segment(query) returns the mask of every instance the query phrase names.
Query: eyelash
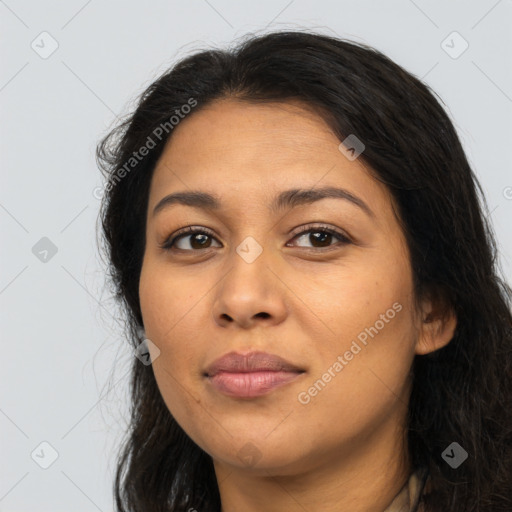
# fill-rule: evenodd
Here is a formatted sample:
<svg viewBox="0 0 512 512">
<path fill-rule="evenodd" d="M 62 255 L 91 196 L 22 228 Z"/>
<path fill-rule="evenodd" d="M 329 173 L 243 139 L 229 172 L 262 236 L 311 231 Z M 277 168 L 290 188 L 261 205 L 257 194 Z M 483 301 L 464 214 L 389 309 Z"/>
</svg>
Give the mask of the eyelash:
<svg viewBox="0 0 512 512">
<path fill-rule="evenodd" d="M 160 248 L 169 251 L 178 250 L 176 251 L 193 252 L 198 252 L 202 249 L 173 249 L 175 242 L 180 238 L 197 234 L 204 234 L 212 238 L 215 238 L 214 234 L 207 228 L 196 228 L 189 226 L 178 231 L 175 235 L 168 238 L 164 243 L 160 245 Z M 304 229 L 294 234 L 292 239 L 294 239 L 309 233 L 324 232 L 333 235 L 339 239 L 341 243 L 332 245 L 324 248 L 318 248 L 312 247 L 307 249 L 314 251 L 328 251 L 331 247 L 335 247 L 337 245 L 345 245 L 351 243 L 350 239 L 342 233 L 328 226 L 322 225 L 316 226 L 306 225 Z M 211 249 L 209 247 L 204 250 Z"/>
</svg>

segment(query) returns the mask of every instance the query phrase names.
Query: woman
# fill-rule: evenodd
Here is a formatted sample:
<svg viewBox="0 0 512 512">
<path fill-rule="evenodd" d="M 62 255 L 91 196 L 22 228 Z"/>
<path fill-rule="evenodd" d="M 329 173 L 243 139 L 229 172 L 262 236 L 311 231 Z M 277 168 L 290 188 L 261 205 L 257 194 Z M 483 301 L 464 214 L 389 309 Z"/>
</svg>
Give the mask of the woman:
<svg viewBox="0 0 512 512">
<path fill-rule="evenodd" d="M 483 209 L 486 203 L 450 120 L 427 86 L 376 50 L 360 44 L 306 32 L 278 32 L 248 39 L 232 50 L 207 50 L 185 58 L 146 89 L 134 113 L 98 144 L 98 161 L 108 181 L 101 213 L 104 240 L 117 295 L 125 307 L 133 351 L 131 428 L 118 464 L 115 487 L 118 511 L 415 511 L 492 512 L 512 510 L 512 341 L 511 290 L 497 273 L 495 240 Z"/>
</svg>

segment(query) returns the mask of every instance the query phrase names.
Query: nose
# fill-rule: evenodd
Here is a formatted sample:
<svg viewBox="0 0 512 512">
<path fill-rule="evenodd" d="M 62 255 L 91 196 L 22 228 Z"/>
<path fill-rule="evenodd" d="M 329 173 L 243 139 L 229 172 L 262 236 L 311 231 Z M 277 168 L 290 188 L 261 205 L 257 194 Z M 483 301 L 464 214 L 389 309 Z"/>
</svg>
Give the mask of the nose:
<svg viewBox="0 0 512 512">
<path fill-rule="evenodd" d="M 287 313 L 286 292 L 287 288 L 279 277 L 279 272 L 274 264 L 273 268 L 264 252 L 253 261 L 246 260 L 234 252 L 230 268 L 216 288 L 216 294 L 212 312 L 215 321 L 219 326 L 224 327 L 249 329 L 257 325 L 275 326 L 284 321 Z"/>
</svg>

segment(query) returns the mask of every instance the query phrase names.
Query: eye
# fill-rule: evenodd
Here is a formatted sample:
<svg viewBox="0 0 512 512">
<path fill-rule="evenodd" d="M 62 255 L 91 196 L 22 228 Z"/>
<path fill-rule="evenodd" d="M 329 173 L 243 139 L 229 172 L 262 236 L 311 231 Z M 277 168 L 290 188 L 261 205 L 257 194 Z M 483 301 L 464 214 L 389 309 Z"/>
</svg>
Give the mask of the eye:
<svg viewBox="0 0 512 512">
<path fill-rule="evenodd" d="M 175 250 L 193 252 L 199 250 L 211 248 L 211 240 L 216 240 L 212 232 L 206 228 L 195 228 L 190 226 L 178 231 L 175 235 L 168 238 L 160 247 L 165 250 L 170 251 Z M 339 243 L 333 245 L 345 245 L 351 243 L 350 239 L 342 233 L 334 229 L 327 226 L 313 226 L 309 225 L 302 228 L 299 232 L 295 233 L 293 239 L 300 239 L 310 235 L 309 239 L 313 244 L 312 249 L 322 249 L 333 246 L 332 241 L 333 237 L 338 239 Z M 188 238 L 189 240 L 189 248 L 178 247 L 178 243 Z M 290 247 L 289 243 L 286 247 Z"/>
<path fill-rule="evenodd" d="M 335 229 L 323 225 L 311 227 L 311 224 L 302 228 L 302 230 L 295 234 L 294 239 L 298 239 L 305 238 L 314 244 L 320 244 L 318 245 L 313 245 L 312 249 L 321 249 L 332 246 L 331 242 L 333 237 L 338 238 L 339 243 L 333 245 L 345 245 L 351 243 L 351 241 L 347 236 Z M 306 238 L 308 234 L 310 238 Z"/>
<path fill-rule="evenodd" d="M 174 236 L 169 237 L 160 247 L 165 250 L 169 251 L 173 250 L 190 251 L 191 249 L 180 247 L 175 248 L 176 242 L 180 242 L 183 239 L 190 238 L 189 245 L 191 244 L 192 250 L 210 249 L 210 245 L 207 239 L 214 239 L 212 232 L 206 228 L 196 228 L 189 226 L 182 229 Z"/>
</svg>

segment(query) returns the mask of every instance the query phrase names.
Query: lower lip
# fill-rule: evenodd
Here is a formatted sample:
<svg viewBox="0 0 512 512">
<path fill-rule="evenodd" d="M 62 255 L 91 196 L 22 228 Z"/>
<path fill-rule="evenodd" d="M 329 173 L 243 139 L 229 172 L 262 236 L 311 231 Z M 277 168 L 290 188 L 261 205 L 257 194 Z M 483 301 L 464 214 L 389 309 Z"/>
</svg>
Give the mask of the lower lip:
<svg viewBox="0 0 512 512">
<path fill-rule="evenodd" d="M 209 382 L 219 391 L 229 396 L 244 398 L 258 397 L 265 394 L 294 380 L 304 373 L 281 371 L 260 371 L 256 372 L 238 373 L 221 372 L 212 377 L 208 377 Z"/>
</svg>

